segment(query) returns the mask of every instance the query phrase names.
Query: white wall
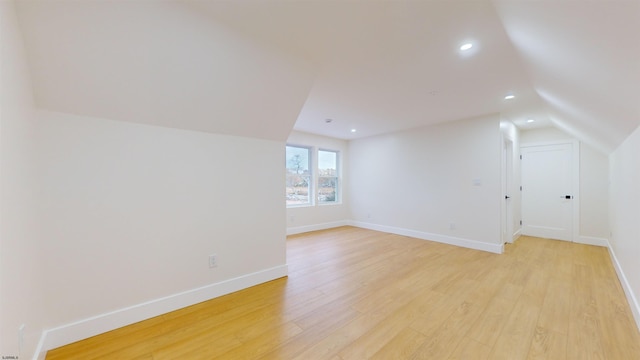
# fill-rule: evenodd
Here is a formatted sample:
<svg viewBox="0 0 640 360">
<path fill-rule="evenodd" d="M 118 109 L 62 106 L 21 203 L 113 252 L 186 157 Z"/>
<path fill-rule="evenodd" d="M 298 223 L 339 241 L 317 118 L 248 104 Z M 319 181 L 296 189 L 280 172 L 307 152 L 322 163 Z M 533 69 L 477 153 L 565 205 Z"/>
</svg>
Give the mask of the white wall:
<svg viewBox="0 0 640 360">
<path fill-rule="evenodd" d="M 406 234 L 471 247 L 479 246 L 492 251 L 501 251 L 500 205 L 501 199 L 501 138 L 498 115 L 480 118 L 456 121 L 418 129 L 351 141 L 349 146 L 350 162 L 350 201 L 353 218 L 357 223 L 400 230 Z M 474 179 L 478 179 L 481 186 L 474 186 Z M 455 229 L 450 229 L 450 223 L 455 223 Z"/>
<path fill-rule="evenodd" d="M 578 241 L 602 244 L 609 238 L 608 192 L 609 174 L 609 160 L 606 155 L 585 143 L 580 143 L 580 172 L 579 176 L 580 190 L 580 215 L 579 220 L 580 224 Z M 537 143 L 541 142 L 575 140 L 571 136 L 556 128 L 544 128 L 521 131 L 521 143 Z"/>
<path fill-rule="evenodd" d="M 22 40 L 17 23 L 13 1 L 0 1 L 0 217 L 0 356 L 19 356 L 26 359 L 32 356 L 42 328 L 42 302 L 45 298 L 42 289 L 44 284 L 39 250 L 36 206 L 35 145 L 34 137 L 35 125 L 32 115 L 33 105 L 29 75 L 25 60 Z M 18 327 L 25 325 L 23 351 L 19 353 Z"/>
<path fill-rule="evenodd" d="M 521 143 L 528 143 L 547 142 L 558 141 L 571 140 L 575 139 L 575 138 L 563 131 L 554 127 L 547 127 L 545 128 L 541 128 L 525 130 L 522 130 L 520 134 L 521 136 Z"/>
<path fill-rule="evenodd" d="M 609 161 L 608 156 L 588 145 L 581 142 L 580 149 L 580 234 L 583 237 L 590 237 L 600 239 L 608 239 L 610 235 L 609 214 Z"/>
<path fill-rule="evenodd" d="M 626 277 L 621 279 L 626 290 L 639 328 L 640 328 L 640 308 L 638 302 L 638 296 L 640 296 L 640 252 L 640 185 L 640 126 L 610 155 L 610 216 L 612 237 L 610 241 L 611 247 L 617 258 L 620 269 Z"/>
<path fill-rule="evenodd" d="M 341 173 L 341 202 L 338 204 L 326 204 L 310 206 L 287 208 L 287 232 L 290 234 L 315 230 L 343 225 L 350 219 L 349 196 L 349 190 L 347 185 L 349 181 L 348 166 L 349 159 L 348 150 L 348 141 L 301 132 L 293 131 L 290 135 L 287 141 L 288 144 L 309 146 L 313 147 L 315 154 L 317 149 L 332 150 L 340 151 L 340 158 L 339 165 Z M 317 169 L 317 157 L 314 155 L 313 160 L 312 168 Z"/>
<path fill-rule="evenodd" d="M 185 111 L 171 112 L 158 110 L 161 102 L 130 101 L 133 97 L 121 93 L 87 99 L 72 97 L 84 106 L 116 99 L 170 116 L 178 123 L 203 121 L 203 129 L 225 132 L 205 125 L 232 124 L 244 137 L 195 132 L 35 110 L 27 59 L 13 1 L 0 1 L 1 46 L 0 113 L 0 355 L 28 358 L 39 352 L 253 284 L 286 274 L 285 234 L 286 216 L 283 201 L 284 141 L 296 117 L 277 115 L 298 113 L 313 80 L 305 64 L 293 67 L 278 54 L 269 53 L 246 61 L 262 62 L 263 76 L 283 78 L 281 72 L 288 74 L 281 86 L 295 85 L 260 104 L 268 103 L 273 118 L 278 118 L 278 126 L 232 109 L 222 120 L 209 115 L 198 119 L 185 119 Z M 247 93 L 240 89 L 239 101 L 224 108 L 247 109 Z M 18 327 L 25 325 L 24 350 L 19 352 Z M 218 268 L 208 269 L 208 254 L 218 255 Z M 77 86 L 79 82 L 66 78 L 49 84 Z M 252 72 L 243 72 L 244 85 L 256 83 Z M 56 62 L 66 69 L 74 69 L 71 55 L 69 62 Z M 228 86 L 219 85 L 222 92 L 229 95 Z M 259 45 L 248 53 L 264 51 Z M 254 86 L 252 94 L 265 95 Z M 56 88 L 53 94 L 69 95 Z M 90 74 L 100 77 L 106 73 L 100 71 Z M 117 82 L 124 77 L 106 77 Z M 92 89 L 104 90 L 99 83 Z M 260 105 L 251 111 L 262 111 Z M 286 102 L 286 107 L 273 105 Z"/>
<path fill-rule="evenodd" d="M 253 139 L 188 131 L 42 111 L 38 111 L 42 186 L 41 197 L 43 212 L 48 215 L 42 219 L 43 237 L 39 246 L 46 255 L 43 264 L 46 269 L 46 328 L 53 328 L 150 301 L 274 268 L 285 267 L 285 207 L 283 203 L 284 142 Z M 208 268 L 209 254 L 218 254 L 218 268 Z M 70 339 L 63 334 L 51 341 L 55 344 L 61 338 Z"/>
</svg>

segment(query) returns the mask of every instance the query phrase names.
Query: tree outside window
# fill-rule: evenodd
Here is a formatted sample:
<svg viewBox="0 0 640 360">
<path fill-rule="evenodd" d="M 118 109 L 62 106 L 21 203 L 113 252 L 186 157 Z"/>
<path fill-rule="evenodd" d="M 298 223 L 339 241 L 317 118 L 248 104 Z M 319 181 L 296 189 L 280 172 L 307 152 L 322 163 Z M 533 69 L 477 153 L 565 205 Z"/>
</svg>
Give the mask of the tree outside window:
<svg viewBox="0 0 640 360">
<path fill-rule="evenodd" d="M 286 202 L 287 206 L 294 205 L 311 205 L 312 193 L 310 164 L 311 156 L 311 152 L 309 148 L 293 146 L 286 146 Z"/>
</svg>

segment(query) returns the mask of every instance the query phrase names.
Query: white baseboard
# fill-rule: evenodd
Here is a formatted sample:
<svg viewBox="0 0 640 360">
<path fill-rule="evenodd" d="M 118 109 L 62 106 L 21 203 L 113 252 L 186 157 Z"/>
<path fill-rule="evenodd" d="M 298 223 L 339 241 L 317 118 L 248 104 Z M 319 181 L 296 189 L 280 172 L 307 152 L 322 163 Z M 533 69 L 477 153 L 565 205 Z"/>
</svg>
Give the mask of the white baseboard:
<svg viewBox="0 0 640 360">
<path fill-rule="evenodd" d="M 128 325 L 179 309 L 263 283 L 268 281 L 287 276 L 288 272 L 287 264 L 279 266 L 190 290 L 121 309 L 50 329 L 45 330 L 42 335 L 33 359 L 45 359 L 46 351 L 77 341 Z"/>
<path fill-rule="evenodd" d="M 292 235 L 297 234 L 314 231 L 329 229 L 349 225 L 349 221 L 344 220 L 342 221 L 338 221 L 326 223 L 318 224 L 303 226 L 295 227 L 291 227 L 287 228 L 287 235 Z"/>
<path fill-rule="evenodd" d="M 607 247 L 614 267 L 624 291 L 631 309 L 637 326 L 640 331 L 640 306 L 638 301 L 618 261 L 614 251 L 609 242 L 607 240 Z"/>
<path fill-rule="evenodd" d="M 420 239 L 443 243 L 467 248 L 501 254 L 504 250 L 504 244 L 493 244 L 479 241 L 454 237 L 438 234 L 429 233 L 413 230 L 382 225 L 375 224 L 358 221 L 350 221 L 350 225 L 362 228 L 412 237 Z"/>
<path fill-rule="evenodd" d="M 512 237 L 512 243 L 515 243 L 516 240 L 520 238 L 522 234 L 522 230 L 520 229 L 519 229 L 515 231 Z"/>
<path fill-rule="evenodd" d="M 594 237 L 586 236 L 579 236 L 576 240 L 575 242 L 577 243 L 591 245 L 606 247 L 608 247 L 609 243 L 607 239 L 603 238 Z"/>
</svg>

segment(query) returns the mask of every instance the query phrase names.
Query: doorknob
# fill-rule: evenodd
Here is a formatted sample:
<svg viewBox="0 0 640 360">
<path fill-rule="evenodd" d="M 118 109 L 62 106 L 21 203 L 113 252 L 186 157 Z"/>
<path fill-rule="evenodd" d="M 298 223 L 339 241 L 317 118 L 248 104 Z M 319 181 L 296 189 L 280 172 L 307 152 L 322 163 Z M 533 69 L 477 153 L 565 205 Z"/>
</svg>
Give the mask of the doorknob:
<svg viewBox="0 0 640 360">
<path fill-rule="evenodd" d="M 565 195 L 564 198 L 567 199 L 571 199 L 574 197 L 570 195 Z"/>
<path fill-rule="evenodd" d="M 505 199 L 510 199 L 510 196 L 506 195 L 505 194 Z"/>
</svg>

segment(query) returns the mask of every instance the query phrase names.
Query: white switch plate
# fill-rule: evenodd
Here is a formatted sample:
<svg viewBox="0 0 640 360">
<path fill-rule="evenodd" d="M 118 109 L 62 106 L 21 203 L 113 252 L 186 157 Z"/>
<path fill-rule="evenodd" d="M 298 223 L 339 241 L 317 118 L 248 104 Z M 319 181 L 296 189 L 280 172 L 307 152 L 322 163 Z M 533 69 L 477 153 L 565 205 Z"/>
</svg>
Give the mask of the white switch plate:
<svg viewBox="0 0 640 360">
<path fill-rule="evenodd" d="M 217 255 L 215 254 L 213 254 L 209 256 L 209 266 L 210 268 L 214 268 L 218 266 L 217 259 Z"/>
</svg>

